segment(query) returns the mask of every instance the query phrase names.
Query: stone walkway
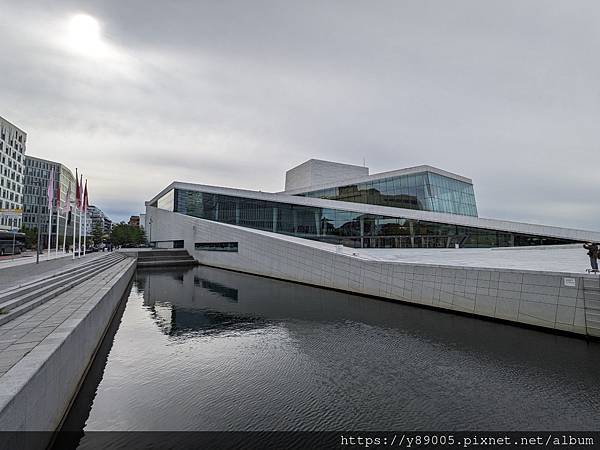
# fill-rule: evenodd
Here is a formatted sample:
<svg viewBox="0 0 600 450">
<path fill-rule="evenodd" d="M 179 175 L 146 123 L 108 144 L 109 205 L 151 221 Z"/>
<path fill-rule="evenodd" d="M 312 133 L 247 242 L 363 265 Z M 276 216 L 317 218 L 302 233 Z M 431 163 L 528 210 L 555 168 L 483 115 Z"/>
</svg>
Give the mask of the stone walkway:
<svg viewBox="0 0 600 450">
<path fill-rule="evenodd" d="M 8 267 L 21 265 L 26 264 L 35 263 L 36 259 L 36 255 L 34 251 L 28 251 L 19 255 L 12 255 L 0 257 L 0 269 L 4 267 Z M 54 249 L 48 254 L 46 250 L 39 258 L 40 262 L 45 261 L 50 261 L 56 259 L 60 259 L 68 257 L 72 257 L 72 253 L 64 253 L 60 250 L 57 254 Z"/>
<path fill-rule="evenodd" d="M 0 265 L 0 291 L 16 286 L 26 284 L 33 281 L 47 276 L 51 276 L 73 268 L 107 255 L 107 253 L 91 253 L 81 258 L 77 258 L 73 260 L 71 257 L 66 257 L 49 260 L 40 260 L 40 264 L 35 264 L 35 259 L 28 262 L 28 264 L 12 265 Z"/>
<path fill-rule="evenodd" d="M 71 319 L 80 319 L 96 304 L 99 292 L 120 272 L 132 262 L 131 258 L 126 258 L 91 279 L 24 314 L 0 327 L 0 385 L 2 381 L 2 376 L 6 373 L 63 323 Z"/>
</svg>

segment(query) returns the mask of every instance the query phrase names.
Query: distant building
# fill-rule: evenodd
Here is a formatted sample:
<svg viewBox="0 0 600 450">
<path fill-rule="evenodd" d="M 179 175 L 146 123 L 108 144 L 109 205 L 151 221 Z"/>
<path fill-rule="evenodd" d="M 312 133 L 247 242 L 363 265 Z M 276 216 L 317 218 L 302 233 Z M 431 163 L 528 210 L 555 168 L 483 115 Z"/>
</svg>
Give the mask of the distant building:
<svg viewBox="0 0 600 450">
<path fill-rule="evenodd" d="M 129 220 L 128 225 L 139 228 L 140 226 L 140 216 L 131 216 Z"/>
<path fill-rule="evenodd" d="M 25 169 L 23 199 L 24 206 L 23 217 L 23 223 L 27 228 L 34 229 L 38 227 L 38 214 L 40 214 L 40 231 L 43 237 L 48 235 L 48 211 L 47 188 L 51 172 L 55 171 L 54 193 L 58 189 L 61 205 L 65 205 L 69 188 L 71 185 L 71 194 L 69 200 L 72 204 L 75 200 L 75 193 L 76 187 L 75 178 L 71 170 L 61 163 L 31 156 L 26 156 L 25 161 Z M 68 219 L 68 215 L 62 214 L 59 227 L 59 235 L 63 235 L 64 226 Z M 56 231 L 56 209 L 53 208 L 52 230 L 53 236 Z M 73 231 L 71 225 L 67 230 L 67 236 L 72 236 Z"/>
<path fill-rule="evenodd" d="M 146 218 L 146 214 L 143 213 L 139 215 L 140 219 L 140 227 L 141 229 L 145 229 L 146 225 L 145 227 Z"/>
<path fill-rule="evenodd" d="M 22 130 L 0 116 L 0 229 L 20 228 L 22 224 L 24 172 L 26 145 L 27 134 Z"/>
<path fill-rule="evenodd" d="M 108 217 L 101 209 L 94 205 L 90 205 L 88 211 L 90 215 L 91 233 L 99 225 L 103 231 L 103 234 L 110 234 L 112 227 L 112 221 Z"/>
</svg>

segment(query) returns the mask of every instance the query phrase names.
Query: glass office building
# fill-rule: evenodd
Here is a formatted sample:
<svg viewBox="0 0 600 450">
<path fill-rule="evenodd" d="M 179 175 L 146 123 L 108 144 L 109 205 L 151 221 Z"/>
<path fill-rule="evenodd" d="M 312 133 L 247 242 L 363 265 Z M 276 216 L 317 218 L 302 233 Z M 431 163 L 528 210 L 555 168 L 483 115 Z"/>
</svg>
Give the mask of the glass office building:
<svg viewBox="0 0 600 450">
<path fill-rule="evenodd" d="M 473 185 L 470 183 L 429 171 L 425 172 L 394 176 L 311 191 L 295 194 L 301 196 L 392 207 L 399 208 L 421 210 L 477 217 L 477 210 Z"/>
<path fill-rule="evenodd" d="M 282 201 L 263 200 L 233 195 L 226 195 L 187 189 L 173 188 L 148 205 L 202 219 L 244 227 L 357 248 L 453 248 L 457 245 L 461 247 L 499 247 L 568 244 L 576 241 L 547 236 L 533 235 L 408 218 L 369 214 L 353 211 L 348 199 L 341 201 L 339 208 L 328 208 L 300 205 Z M 414 176 L 414 187 L 419 179 L 424 183 L 423 176 Z M 367 195 L 364 200 L 371 200 Z M 368 203 L 358 201 L 354 203 Z"/>
</svg>

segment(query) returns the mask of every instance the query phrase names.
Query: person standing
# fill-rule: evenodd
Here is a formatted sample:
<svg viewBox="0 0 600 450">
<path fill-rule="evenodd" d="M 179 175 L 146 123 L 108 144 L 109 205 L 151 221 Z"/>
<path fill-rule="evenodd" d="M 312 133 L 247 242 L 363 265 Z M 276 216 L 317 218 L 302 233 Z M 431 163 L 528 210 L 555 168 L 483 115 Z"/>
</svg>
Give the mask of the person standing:
<svg viewBox="0 0 600 450">
<path fill-rule="evenodd" d="M 584 249 L 588 250 L 588 255 L 590 258 L 592 272 L 598 272 L 598 258 L 600 255 L 600 246 L 596 243 L 589 242 L 583 245 Z"/>
</svg>

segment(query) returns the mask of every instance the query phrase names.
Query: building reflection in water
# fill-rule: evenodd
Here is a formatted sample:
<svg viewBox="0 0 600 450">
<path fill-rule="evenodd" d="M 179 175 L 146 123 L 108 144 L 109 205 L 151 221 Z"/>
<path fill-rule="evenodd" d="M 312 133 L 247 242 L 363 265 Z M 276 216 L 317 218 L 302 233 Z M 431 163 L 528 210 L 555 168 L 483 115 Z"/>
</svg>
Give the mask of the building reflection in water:
<svg viewBox="0 0 600 450">
<path fill-rule="evenodd" d="M 231 313 L 220 309 L 211 304 L 211 300 L 238 303 L 238 289 L 226 285 L 220 282 L 202 278 L 194 269 L 180 269 L 178 270 L 139 270 L 137 276 L 138 289 L 143 293 L 144 305 L 151 313 L 152 318 L 164 334 L 171 336 L 184 336 L 190 334 L 195 336 L 248 331 L 265 327 L 268 323 L 261 318 L 248 314 Z"/>
<path fill-rule="evenodd" d="M 494 359 L 518 360 L 530 366 L 540 365 L 547 369 L 548 361 L 556 362 L 555 353 L 586 353 L 586 349 L 577 344 L 579 340 L 466 316 L 347 293 L 203 266 L 193 268 L 166 271 L 138 270 L 137 287 L 143 293 L 144 305 L 152 312 L 155 322 L 166 335 L 180 336 L 254 330 L 271 326 L 279 326 L 292 337 L 298 337 L 297 343 L 309 354 L 312 350 L 304 344 L 305 323 L 326 323 L 335 327 L 345 328 L 350 324 L 391 330 L 398 335 L 457 351 L 476 352 Z"/>
<path fill-rule="evenodd" d="M 73 411 L 79 411 L 66 429 L 91 431 L 112 430 L 228 430 L 459 429 L 467 424 L 474 429 L 561 429 L 586 430 L 598 428 L 600 400 L 598 345 L 577 339 L 459 315 L 251 275 L 202 266 L 186 270 L 140 270 L 108 357 L 102 360 L 101 377 L 88 376 L 85 390 L 94 394 L 81 397 Z M 82 439 L 80 431 L 72 440 L 82 448 L 93 444 L 96 436 L 118 439 L 124 434 L 86 434 Z M 127 448 L 121 441 L 118 448 Z"/>
</svg>

